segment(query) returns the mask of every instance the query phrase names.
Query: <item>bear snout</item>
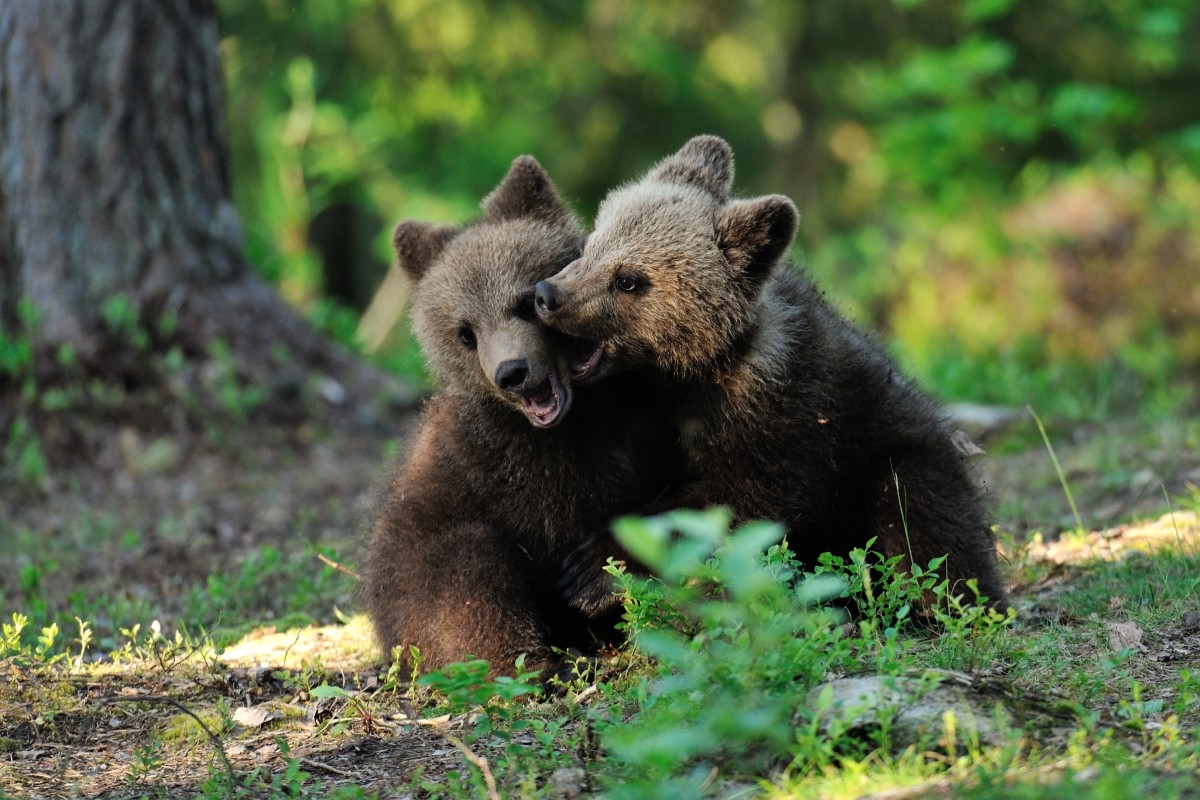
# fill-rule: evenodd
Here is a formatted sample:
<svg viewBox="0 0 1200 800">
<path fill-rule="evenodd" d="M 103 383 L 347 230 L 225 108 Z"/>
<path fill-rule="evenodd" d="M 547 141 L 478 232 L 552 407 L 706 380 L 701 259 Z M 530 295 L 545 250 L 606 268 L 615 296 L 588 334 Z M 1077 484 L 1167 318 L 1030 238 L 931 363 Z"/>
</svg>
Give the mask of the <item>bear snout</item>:
<svg viewBox="0 0 1200 800">
<path fill-rule="evenodd" d="M 543 317 L 558 310 L 559 306 L 558 296 L 554 286 L 548 280 L 542 280 L 537 283 L 535 287 L 535 305 L 536 311 L 539 317 Z"/>
<path fill-rule="evenodd" d="M 501 390 L 511 392 L 519 390 L 527 381 L 530 371 L 529 363 L 524 359 L 511 359 L 503 362 L 499 365 L 495 374 L 495 383 Z"/>
</svg>

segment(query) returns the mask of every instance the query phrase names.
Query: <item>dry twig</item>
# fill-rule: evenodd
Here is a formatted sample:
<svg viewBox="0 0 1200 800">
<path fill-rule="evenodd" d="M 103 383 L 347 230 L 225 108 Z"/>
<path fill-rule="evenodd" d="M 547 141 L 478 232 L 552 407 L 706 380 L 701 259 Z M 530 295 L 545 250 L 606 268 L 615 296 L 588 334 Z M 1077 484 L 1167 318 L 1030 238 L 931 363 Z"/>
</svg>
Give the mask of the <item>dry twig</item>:
<svg viewBox="0 0 1200 800">
<path fill-rule="evenodd" d="M 495 780 L 486 759 L 477 755 L 463 742 L 458 738 L 446 732 L 438 731 L 441 735 L 463 754 L 466 759 L 480 770 L 484 778 L 487 788 L 489 800 L 500 800 Z"/>
<path fill-rule="evenodd" d="M 361 575 L 334 561 L 323 554 L 317 552 L 316 556 L 319 560 L 328 566 L 349 576 L 358 581 L 362 580 Z"/>
</svg>

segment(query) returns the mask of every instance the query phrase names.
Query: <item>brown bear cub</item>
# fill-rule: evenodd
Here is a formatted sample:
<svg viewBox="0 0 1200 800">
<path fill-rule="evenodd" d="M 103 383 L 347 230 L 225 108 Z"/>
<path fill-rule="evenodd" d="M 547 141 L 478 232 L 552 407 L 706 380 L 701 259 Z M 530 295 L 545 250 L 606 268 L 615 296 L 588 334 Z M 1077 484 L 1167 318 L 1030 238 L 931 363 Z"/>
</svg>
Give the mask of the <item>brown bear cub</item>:
<svg viewBox="0 0 1200 800">
<path fill-rule="evenodd" d="M 621 554 L 607 533 L 611 517 L 639 509 L 662 494 L 681 462 L 667 424 L 638 396 L 636 372 L 576 393 L 572 378 L 586 378 L 595 365 L 598 347 L 547 329 L 535 318 L 533 286 L 579 255 L 585 234 L 535 159 L 522 156 L 483 204 L 483 218 L 463 227 L 404 221 L 395 228 L 394 243 L 399 263 L 413 283 L 413 325 L 427 359 L 442 388 L 429 403 L 381 502 L 365 556 L 364 599 L 384 651 L 416 645 L 427 668 L 472 656 L 488 659 L 494 673 L 512 673 L 515 659 L 524 652 L 529 669 L 554 666 L 554 647 L 584 649 L 612 639 L 620 608 L 605 586 L 571 583 L 581 546 L 594 559 Z"/>
<path fill-rule="evenodd" d="M 943 571 L 956 592 L 969 595 L 963 582 L 975 578 L 980 593 L 1002 609 L 1006 597 L 980 494 L 952 440 L 953 431 L 939 407 L 900 372 L 884 350 L 836 312 L 812 283 L 782 263 L 799 221 L 795 205 L 783 195 L 731 200 L 733 164 L 729 146 L 718 137 L 696 137 L 638 181 L 613 191 L 602 203 L 582 257 L 536 287 L 538 316 L 563 332 L 603 343 L 601 359 L 587 377 L 594 380 L 631 367 L 649 367 L 668 379 L 667 403 L 695 481 L 680 499 L 684 505 L 727 504 L 738 517 L 782 520 L 792 531 L 788 544 L 810 565 L 826 550 L 842 554 L 876 536 L 876 549 L 926 565 L 934 557 L 947 556 Z"/>
</svg>

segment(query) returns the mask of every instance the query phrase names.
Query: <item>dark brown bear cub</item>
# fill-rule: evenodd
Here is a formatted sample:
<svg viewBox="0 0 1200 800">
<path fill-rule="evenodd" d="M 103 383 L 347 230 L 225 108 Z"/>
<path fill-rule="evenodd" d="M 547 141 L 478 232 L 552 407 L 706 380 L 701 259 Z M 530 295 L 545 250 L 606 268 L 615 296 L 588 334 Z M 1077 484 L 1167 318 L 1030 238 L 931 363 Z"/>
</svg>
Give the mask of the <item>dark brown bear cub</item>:
<svg viewBox="0 0 1200 800">
<path fill-rule="evenodd" d="M 587 379 L 598 348 L 547 329 L 535 319 L 533 286 L 580 254 L 584 233 L 535 160 L 522 156 L 483 205 L 483 218 L 464 227 L 402 221 L 393 234 L 399 264 L 413 282 L 413 325 L 441 391 L 430 402 L 381 503 L 365 558 L 364 597 L 383 651 L 416 645 L 426 666 L 435 667 L 471 655 L 489 660 L 493 672 L 512 673 L 515 658 L 525 652 L 530 669 L 553 665 L 552 647 L 586 649 L 611 635 L 620 608 L 604 587 L 584 586 L 576 593 L 566 572 L 580 546 L 597 558 L 618 553 L 606 532 L 611 517 L 637 510 L 664 491 L 677 466 L 666 424 L 644 408 L 632 373 L 576 393 L 571 376 Z"/>
<path fill-rule="evenodd" d="M 1006 604 L 993 542 L 977 488 L 952 441 L 952 430 L 938 406 L 901 373 L 883 350 L 830 307 L 811 283 L 781 262 L 795 232 L 798 214 L 790 199 L 776 195 L 744 200 L 729 197 L 734 169 L 729 145 L 717 137 L 697 137 L 634 183 L 615 190 L 604 200 L 582 257 L 537 287 L 538 316 L 564 332 L 605 343 L 594 379 L 635 366 L 671 377 L 668 404 L 697 484 L 681 498 L 684 505 L 726 504 L 741 518 L 776 518 L 791 527 L 790 545 L 810 565 L 825 551 L 844 553 L 874 537 L 885 556 L 901 555 L 925 565 L 935 557 L 948 556 L 943 571 L 959 594 L 970 578 L 997 608 Z"/>
</svg>

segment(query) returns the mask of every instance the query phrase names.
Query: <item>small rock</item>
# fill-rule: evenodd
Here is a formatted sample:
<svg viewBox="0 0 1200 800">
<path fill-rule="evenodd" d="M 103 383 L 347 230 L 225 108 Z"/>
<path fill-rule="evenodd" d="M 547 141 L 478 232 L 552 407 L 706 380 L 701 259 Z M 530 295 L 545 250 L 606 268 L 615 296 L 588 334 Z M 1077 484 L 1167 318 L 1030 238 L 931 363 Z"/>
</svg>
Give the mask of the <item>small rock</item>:
<svg viewBox="0 0 1200 800">
<path fill-rule="evenodd" d="M 1117 652 L 1128 650 L 1133 650 L 1141 652 L 1145 649 L 1142 645 L 1143 630 L 1134 622 L 1111 622 L 1106 624 L 1110 647 Z"/>
<path fill-rule="evenodd" d="M 127 427 L 118 432 L 117 443 L 128 473 L 140 478 L 150 477 L 165 472 L 178 464 L 181 459 L 181 449 L 174 439 L 167 437 L 156 438 L 148 442 L 144 442 L 138 432 L 132 428 Z"/>
<path fill-rule="evenodd" d="M 583 768 L 573 767 L 575 768 L 561 768 L 554 771 L 550 777 L 549 784 L 549 797 L 560 798 L 564 800 L 573 800 L 584 796 L 586 774 Z"/>
<path fill-rule="evenodd" d="M 331 377 L 326 376 L 320 381 L 318 390 L 321 397 L 330 404 L 335 406 L 339 406 L 346 402 L 348 394 L 345 388 L 336 380 Z"/>
<path fill-rule="evenodd" d="M 868 676 L 840 678 L 815 687 L 806 696 L 806 707 L 818 709 L 821 729 L 825 732 L 850 729 L 866 731 L 887 725 L 894 750 L 898 752 L 910 746 L 945 736 L 945 723 L 948 712 L 954 715 L 957 737 L 997 738 L 1013 719 L 999 699 L 972 690 L 970 686 L 951 680 L 953 673 L 932 673 L 924 678 L 897 676 Z"/>
<path fill-rule="evenodd" d="M 1148 486 L 1160 482 L 1154 471 L 1148 468 L 1142 468 L 1133 474 L 1130 479 L 1130 487 L 1134 490 L 1138 490 Z"/>
</svg>

